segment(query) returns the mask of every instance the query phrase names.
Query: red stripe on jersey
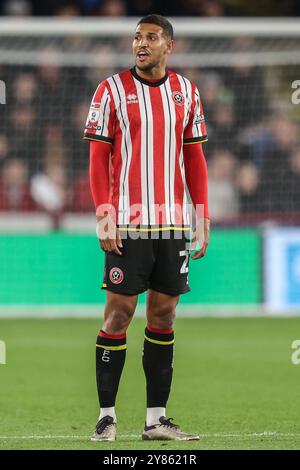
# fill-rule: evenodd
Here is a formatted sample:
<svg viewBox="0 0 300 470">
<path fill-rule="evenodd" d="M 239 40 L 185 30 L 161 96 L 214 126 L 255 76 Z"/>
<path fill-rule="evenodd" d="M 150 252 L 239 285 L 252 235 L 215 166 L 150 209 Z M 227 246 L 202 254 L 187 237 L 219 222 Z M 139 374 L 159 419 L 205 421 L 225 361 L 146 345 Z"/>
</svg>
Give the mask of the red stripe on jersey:
<svg viewBox="0 0 300 470">
<path fill-rule="evenodd" d="M 159 87 L 150 87 L 150 95 L 153 117 L 153 143 L 154 151 L 153 155 L 154 187 L 154 195 L 156 207 L 156 219 L 158 224 L 166 224 L 166 214 L 164 205 L 165 203 L 164 172 L 164 163 L 161 158 L 164 153 L 164 145 L 165 121 L 163 112 L 155 112 L 163 108 L 161 93 Z"/>
</svg>

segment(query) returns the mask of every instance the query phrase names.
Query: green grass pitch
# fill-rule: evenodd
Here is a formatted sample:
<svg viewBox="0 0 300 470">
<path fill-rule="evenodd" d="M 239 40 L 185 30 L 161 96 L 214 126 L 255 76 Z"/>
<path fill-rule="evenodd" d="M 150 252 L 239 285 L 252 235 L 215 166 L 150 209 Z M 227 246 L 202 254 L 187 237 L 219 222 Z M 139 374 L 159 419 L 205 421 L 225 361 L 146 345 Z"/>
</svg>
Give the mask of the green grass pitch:
<svg viewBox="0 0 300 470">
<path fill-rule="evenodd" d="M 292 365 L 291 358 L 293 340 L 300 339 L 300 318 L 275 319 L 257 318 L 210 319 L 206 318 L 190 319 L 182 316 L 175 321 L 175 361 L 173 386 L 168 406 L 168 415 L 185 430 L 200 433 L 201 440 L 194 442 L 143 442 L 140 437 L 145 417 L 145 389 L 141 358 L 145 320 L 138 318 L 134 319 L 128 331 L 128 344 L 126 365 L 124 369 L 117 402 L 118 426 L 118 440 L 113 443 L 93 443 L 89 439 L 98 416 L 94 371 L 95 339 L 102 321 L 72 319 L 50 320 L 0 320 L 0 339 L 6 343 L 7 353 L 7 365 L 0 365 L 0 449 L 149 449 L 175 450 L 212 449 L 300 449 L 299 399 L 300 365 Z"/>
</svg>

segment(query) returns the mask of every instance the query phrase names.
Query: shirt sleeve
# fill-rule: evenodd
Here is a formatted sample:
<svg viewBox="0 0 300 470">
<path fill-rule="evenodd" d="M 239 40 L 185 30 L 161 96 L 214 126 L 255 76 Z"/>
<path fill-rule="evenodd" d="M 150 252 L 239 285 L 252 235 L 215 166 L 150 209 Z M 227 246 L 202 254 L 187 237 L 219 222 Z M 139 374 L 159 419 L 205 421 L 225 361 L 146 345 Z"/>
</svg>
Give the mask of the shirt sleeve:
<svg viewBox="0 0 300 470">
<path fill-rule="evenodd" d="M 205 218 L 210 218 L 208 207 L 208 177 L 206 160 L 203 152 L 202 145 L 197 145 L 195 146 L 186 146 L 184 149 L 184 162 L 186 181 L 189 193 L 192 201 L 195 208 L 200 205 L 205 209 L 203 214 Z"/>
<path fill-rule="evenodd" d="M 92 99 L 86 122 L 83 139 L 97 141 L 102 141 L 108 143 L 113 143 L 114 137 L 114 126 L 115 112 L 114 103 L 110 93 L 110 91 L 105 81 L 100 83 L 96 90 Z"/>
<path fill-rule="evenodd" d="M 204 115 L 199 92 L 196 86 L 192 86 L 192 100 L 190 109 L 190 113 L 188 122 L 184 130 L 183 139 L 183 144 L 191 144 L 208 141 Z"/>
</svg>

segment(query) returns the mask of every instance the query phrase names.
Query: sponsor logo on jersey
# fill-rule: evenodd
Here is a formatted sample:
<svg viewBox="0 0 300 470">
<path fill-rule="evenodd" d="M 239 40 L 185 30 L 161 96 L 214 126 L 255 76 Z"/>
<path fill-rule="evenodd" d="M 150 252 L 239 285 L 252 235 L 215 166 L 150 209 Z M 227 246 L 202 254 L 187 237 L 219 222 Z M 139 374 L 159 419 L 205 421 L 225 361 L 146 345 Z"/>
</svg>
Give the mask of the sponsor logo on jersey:
<svg viewBox="0 0 300 470">
<path fill-rule="evenodd" d="M 91 110 L 89 114 L 89 122 L 92 122 L 93 123 L 98 121 L 100 116 L 100 112 L 98 110 L 92 109 Z"/>
<path fill-rule="evenodd" d="M 128 96 L 127 94 L 127 104 L 133 104 L 138 103 L 138 99 L 137 95 L 133 94 L 129 94 Z"/>
<path fill-rule="evenodd" d="M 183 105 L 185 100 L 184 101 L 184 97 L 182 93 L 178 91 L 174 91 L 172 94 L 172 97 L 175 103 L 175 104 L 179 105 Z"/>
<path fill-rule="evenodd" d="M 201 123 L 204 122 L 205 119 L 203 113 L 202 115 L 198 114 L 200 115 L 197 115 L 195 119 L 194 124 L 196 124 L 196 125 Z"/>
<path fill-rule="evenodd" d="M 101 130 L 102 127 L 100 126 L 88 125 L 87 124 L 86 129 L 96 130 L 100 131 L 98 130 Z"/>
<path fill-rule="evenodd" d="M 119 268 L 118 267 L 114 267 L 110 269 L 109 275 L 110 281 L 114 284 L 119 284 L 123 281 L 124 277 L 123 271 Z"/>
</svg>

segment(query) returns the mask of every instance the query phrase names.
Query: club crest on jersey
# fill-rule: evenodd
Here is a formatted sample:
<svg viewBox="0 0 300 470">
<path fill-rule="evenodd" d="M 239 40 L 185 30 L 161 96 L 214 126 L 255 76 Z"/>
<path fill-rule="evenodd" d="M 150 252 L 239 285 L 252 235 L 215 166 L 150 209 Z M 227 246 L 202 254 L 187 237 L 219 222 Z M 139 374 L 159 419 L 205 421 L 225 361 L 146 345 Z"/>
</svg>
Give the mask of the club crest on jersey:
<svg viewBox="0 0 300 470">
<path fill-rule="evenodd" d="M 138 103 L 138 99 L 137 95 L 133 94 L 128 94 L 127 97 L 127 104 L 133 104 Z"/>
<path fill-rule="evenodd" d="M 123 271 L 119 268 L 118 267 L 114 267 L 110 269 L 109 275 L 110 281 L 114 284 L 119 284 L 123 281 L 124 277 Z"/>
<path fill-rule="evenodd" d="M 179 105 L 183 105 L 184 103 L 184 97 L 182 93 L 178 91 L 175 91 L 172 93 L 172 97 L 175 103 L 175 104 Z"/>
</svg>

